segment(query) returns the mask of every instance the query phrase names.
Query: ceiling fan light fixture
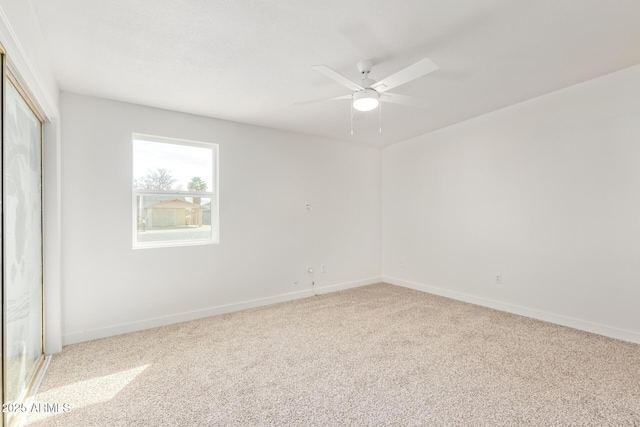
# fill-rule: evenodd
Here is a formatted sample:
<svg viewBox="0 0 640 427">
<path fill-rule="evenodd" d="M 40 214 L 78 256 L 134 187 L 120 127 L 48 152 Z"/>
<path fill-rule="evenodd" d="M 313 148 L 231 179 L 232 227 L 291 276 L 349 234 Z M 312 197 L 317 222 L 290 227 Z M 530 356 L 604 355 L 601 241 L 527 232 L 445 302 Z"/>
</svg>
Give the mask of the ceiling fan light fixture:
<svg viewBox="0 0 640 427">
<path fill-rule="evenodd" d="M 366 89 L 359 91 L 355 92 L 353 96 L 353 106 L 356 110 L 361 111 L 370 111 L 378 107 L 379 103 L 379 93 L 372 89 Z"/>
</svg>

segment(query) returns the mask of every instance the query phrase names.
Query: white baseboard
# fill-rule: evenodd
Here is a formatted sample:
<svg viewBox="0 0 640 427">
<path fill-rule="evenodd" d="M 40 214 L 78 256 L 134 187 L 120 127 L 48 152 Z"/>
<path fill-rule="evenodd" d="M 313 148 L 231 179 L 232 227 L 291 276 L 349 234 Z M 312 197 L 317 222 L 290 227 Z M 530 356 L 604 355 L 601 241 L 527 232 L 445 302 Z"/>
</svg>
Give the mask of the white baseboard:
<svg viewBox="0 0 640 427">
<path fill-rule="evenodd" d="M 316 287 L 315 291 L 319 295 L 359 287 L 379 283 L 383 282 L 381 277 L 374 277 L 371 278 L 350 282 L 343 283 L 339 284 Z"/>
<path fill-rule="evenodd" d="M 573 318 L 568 316 L 546 312 L 509 303 L 498 301 L 451 290 L 390 277 L 383 276 L 381 281 L 391 284 L 425 292 L 494 309 L 540 320 L 580 330 L 597 334 L 630 342 L 640 344 L 640 333 L 635 331 L 627 330 L 580 319 Z"/>
<path fill-rule="evenodd" d="M 189 321 L 212 316 L 294 300 L 313 296 L 317 294 L 323 294 L 382 282 L 381 276 L 361 280 L 325 286 L 319 286 L 314 289 L 309 289 L 268 297 L 221 305 L 208 308 L 146 319 L 134 322 L 118 324 L 101 328 L 91 329 L 68 333 L 63 335 L 63 346 L 127 333 Z"/>
</svg>

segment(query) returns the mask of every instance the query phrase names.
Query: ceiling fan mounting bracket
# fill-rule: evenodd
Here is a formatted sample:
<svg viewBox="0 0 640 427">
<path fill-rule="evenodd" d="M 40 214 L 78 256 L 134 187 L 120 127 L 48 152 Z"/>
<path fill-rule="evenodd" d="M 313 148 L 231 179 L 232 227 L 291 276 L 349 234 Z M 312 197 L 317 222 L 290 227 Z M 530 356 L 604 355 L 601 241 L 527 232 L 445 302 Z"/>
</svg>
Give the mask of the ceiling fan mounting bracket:
<svg viewBox="0 0 640 427">
<path fill-rule="evenodd" d="M 369 60 L 365 60 L 358 62 L 357 67 L 361 74 L 365 74 L 365 77 L 370 72 L 373 66 L 373 61 Z"/>
</svg>

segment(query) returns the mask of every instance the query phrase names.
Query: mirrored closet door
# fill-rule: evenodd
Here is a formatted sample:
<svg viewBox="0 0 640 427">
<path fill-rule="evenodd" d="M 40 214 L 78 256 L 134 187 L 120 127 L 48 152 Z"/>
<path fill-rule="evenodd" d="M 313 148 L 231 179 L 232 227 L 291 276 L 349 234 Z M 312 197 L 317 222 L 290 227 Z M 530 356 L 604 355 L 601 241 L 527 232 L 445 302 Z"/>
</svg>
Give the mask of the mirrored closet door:
<svg viewBox="0 0 640 427">
<path fill-rule="evenodd" d="M 3 310 L 3 403 L 24 404 L 35 377 L 44 362 L 43 307 L 42 196 L 42 121 L 15 77 L 4 67 L 2 127 L 2 248 Z M 19 413 L 10 411 L 4 414 L 4 426 L 11 426 L 16 423 Z"/>
</svg>

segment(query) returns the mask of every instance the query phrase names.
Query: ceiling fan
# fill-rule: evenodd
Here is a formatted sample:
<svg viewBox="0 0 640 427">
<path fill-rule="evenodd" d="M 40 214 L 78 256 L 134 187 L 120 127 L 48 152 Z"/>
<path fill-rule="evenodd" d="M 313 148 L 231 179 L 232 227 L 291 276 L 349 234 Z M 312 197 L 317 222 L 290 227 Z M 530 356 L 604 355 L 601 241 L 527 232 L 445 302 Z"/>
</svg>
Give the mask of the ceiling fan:
<svg viewBox="0 0 640 427">
<path fill-rule="evenodd" d="M 369 74 L 373 66 L 373 62 L 369 60 L 359 62 L 357 66 L 362 76 L 361 80 L 358 84 L 325 65 L 317 65 L 312 68 L 333 80 L 352 90 L 352 94 L 297 103 L 296 105 L 303 105 L 321 102 L 348 99 L 352 99 L 352 107 L 359 111 L 370 111 L 376 109 L 381 101 L 424 108 L 429 105 L 428 101 L 416 97 L 386 92 L 389 90 L 402 85 L 437 70 L 439 67 L 429 59 L 425 58 L 377 82 L 369 78 Z"/>
</svg>

